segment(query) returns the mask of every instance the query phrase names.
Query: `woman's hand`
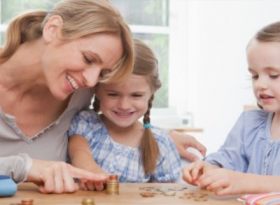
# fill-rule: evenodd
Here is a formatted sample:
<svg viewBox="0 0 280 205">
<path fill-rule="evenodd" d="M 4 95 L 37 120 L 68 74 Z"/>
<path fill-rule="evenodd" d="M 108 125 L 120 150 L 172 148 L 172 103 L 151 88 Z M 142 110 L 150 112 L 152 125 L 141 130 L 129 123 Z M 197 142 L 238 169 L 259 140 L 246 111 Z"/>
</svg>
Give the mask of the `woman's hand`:
<svg viewBox="0 0 280 205">
<path fill-rule="evenodd" d="M 186 150 L 187 148 L 191 147 L 196 149 L 203 155 L 201 156 L 205 156 L 206 152 L 206 147 L 204 146 L 200 143 L 193 137 L 189 135 L 175 131 L 170 131 L 169 134 L 173 141 L 181 157 L 186 159 L 191 162 L 195 161 L 195 160 L 199 159 L 199 157 L 193 153 L 190 152 Z"/>
<path fill-rule="evenodd" d="M 37 160 L 33 160 L 33 163 L 28 173 L 27 181 L 32 182 L 38 185 L 40 192 L 45 193 L 72 193 L 78 190 L 78 185 L 74 182 L 74 178 L 97 182 L 102 183 L 106 182 L 107 176 L 103 174 L 96 174 L 88 171 L 73 167 L 73 166 L 64 162 L 51 161 Z"/>
</svg>

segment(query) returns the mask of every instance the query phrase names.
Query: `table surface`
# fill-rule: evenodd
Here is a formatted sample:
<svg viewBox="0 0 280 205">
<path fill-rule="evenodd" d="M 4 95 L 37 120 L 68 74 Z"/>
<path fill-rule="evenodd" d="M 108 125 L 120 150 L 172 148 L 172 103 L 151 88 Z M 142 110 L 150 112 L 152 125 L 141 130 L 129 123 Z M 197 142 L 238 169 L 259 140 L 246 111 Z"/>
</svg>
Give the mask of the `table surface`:
<svg viewBox="0 0 280 205">
<path fill-rule="evenodd" d="M 120 184 L 119 191 L 119 195 L 107 195 L 105 191 L 98 192 L 92 191 L 79 191 L 75 193 L 71 194 L 42 194 L 38 192 L 37 188 L 34 184 L 30 183 L 26 183 L 18 185 L 18 192 L 12 197 L 0 198 L 0 205 L 9 205 L 13 203 L 21 203 L 22 199 L 30 198 L 34 199 L 33 205 L 81 205 L 82 200 L 86 198 L 93 198 L 96 205 L 107 205 L 111 204 L 118 205 L 127 205 L 131 204 L 138 205 L 145 205 L 149 204 L 154 205 L 167 205 L 173 204 L 180 205 L 180 204 L 184 205 L 188 204 L 189 205 L 207 205 L 205 204 L 212 205 L 240 205 L 241 203 L 236 200 L 238 196 L 219 197 L 215 196 L 211 193 L 206 190 L 202 190 L 192 187 L 188 186 L 187 184 L 169 183 L 140 183 L 142 184 L 134 183 L 124 183 Z M 139 188 L 142 187 L 157 187 L 155 186 L 164 187 L 172 187 L 179 188 L 186 187 L 188 188 L 182 191 L 176 191 L 176 196 L 166 196 L 157 194 L 149 198 L 140 196 L 140 192 L 145 192 Z M 207 193 L 207 201 L 202 202 L 193 200 L 195 198 L 185 199 L 178 198 L 186 193 L 190 191 L 196 193 Z"/>
</svg>

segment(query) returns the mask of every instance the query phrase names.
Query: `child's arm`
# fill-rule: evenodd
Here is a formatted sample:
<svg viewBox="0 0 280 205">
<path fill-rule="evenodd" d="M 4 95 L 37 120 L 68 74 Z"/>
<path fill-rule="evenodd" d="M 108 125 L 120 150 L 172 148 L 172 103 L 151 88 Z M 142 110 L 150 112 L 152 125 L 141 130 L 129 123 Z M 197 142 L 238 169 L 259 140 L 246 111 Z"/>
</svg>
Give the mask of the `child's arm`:
<svg viewBox="0 0 280 205">
<path fill-rule="evenodd" d="M 87 140 L 82 136 L 78 135 L 74 135 L 69 138 L 69 140 L 68 149 L 71 161 L 74 166 L 77 167 L 96 173 L 103 173 L 107 175 L 107 173 L 101 168 L 99 166 L 94 160 L 91 154 L 91 150 Z M 97 183 L 89 181 L 80 181 L 80 186 L 85 190 L 102 190 L 105 188 L 104 187 L 103 183 Z"/>
<path fill-rule="evenodd" d="M 259 193 L 276 192 L 280 190 L 280 176 L 272 176 L 252 174 L 239 172 L 221 168 L 220 169 L 210 170 L 206 172 L 198 179 L 198 183 L 200 187 L 207 187 L 211 191 L 220 196 L 227 195 L 244 194 L 248 193 L 255 194 Z"/>
</svg>

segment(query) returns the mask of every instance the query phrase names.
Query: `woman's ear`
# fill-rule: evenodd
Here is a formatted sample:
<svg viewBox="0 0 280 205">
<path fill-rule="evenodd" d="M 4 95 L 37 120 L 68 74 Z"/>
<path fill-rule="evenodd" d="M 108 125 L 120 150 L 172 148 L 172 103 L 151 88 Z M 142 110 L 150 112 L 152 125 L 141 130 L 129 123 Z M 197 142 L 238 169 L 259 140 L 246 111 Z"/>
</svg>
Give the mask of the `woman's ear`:
<svg viewBox="0 0 280 205">
<path fill-rule="evenodd" d="M 63 23 L 63 19 L 59 15 L 55 15 L 51 17 L 50 18 L 45 25 L 43 29 L 43 37 L 46 42 L 49 43 L 58 38 L 61 37 L 61 28 Z"/>
</svg>

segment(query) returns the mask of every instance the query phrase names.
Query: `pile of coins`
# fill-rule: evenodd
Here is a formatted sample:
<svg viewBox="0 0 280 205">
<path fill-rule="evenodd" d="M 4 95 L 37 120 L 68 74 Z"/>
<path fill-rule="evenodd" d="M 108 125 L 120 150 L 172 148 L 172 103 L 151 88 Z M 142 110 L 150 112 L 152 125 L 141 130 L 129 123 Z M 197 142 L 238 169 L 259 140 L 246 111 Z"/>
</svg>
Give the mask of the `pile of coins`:
<svg viewBox="0 0 280 205">
<path fill-rule="evenodd" d="M 191 192 L 187 192 L 185 193 L 184 194 L 184 195 L 179 197 L 179 198 L 184 199 L 193 199 L 194 201 L 201 202 L 209 200 L 207 198 L 208 194 L 204 193 L 197 193 Z"/>
<path fill-rule="evenodd" d="M 109 175 L 109 178 L 106 184 L 106 193 L 110 195 L 118 195 L 119 193 L 119 184 L 118 175 Z"/>
<path fill-rule="evenodd" d="M 82 200 L 82 205 L 95 205 L 94 200 L 91 198 L 86 198 Z"/>
<path fill-rule="evenodd" d="M 159 195 L 170 196 L 174 196 L 176 195 L 176 191 L 182 191 L 188 188 L 186 187 L 179 187 L 181 188 L 175 187 L 160 187 L 155 186 L 151 187 L 140 187 L 140 189 L 146 191 L 139 194 L 143 197 L 154 197 L 154 195 Z"/>
<path fill-rule="evenodd" d="M 172 196 L 176 196 L 176 193 L 179 191 L 183 191 L 187 189 L 187 187 L 167 187 L 157 186 L 154 186 L 150 187 L 140 187 L 139 189 L 144 191 L 139 194 L 143 197 L 153 197 L 156 195 Z M 179 196 L 180 199 L 193 199 L 194 201 L 201 202 L 209 200 L 207 198 L 208 195 L 209 194 L 200 192 L 198 193 L 187 191 L 189 192 L 185 192 L 182 196 Z"/>
</svg>

